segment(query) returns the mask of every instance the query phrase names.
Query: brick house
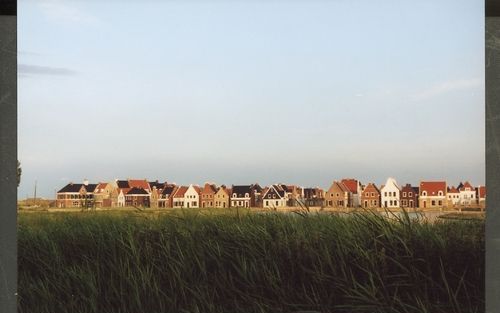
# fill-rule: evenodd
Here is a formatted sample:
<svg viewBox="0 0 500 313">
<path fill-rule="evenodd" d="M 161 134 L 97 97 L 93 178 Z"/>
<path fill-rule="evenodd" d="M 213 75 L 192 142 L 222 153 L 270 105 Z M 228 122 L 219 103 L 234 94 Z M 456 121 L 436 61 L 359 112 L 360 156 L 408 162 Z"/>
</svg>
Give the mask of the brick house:
<svg viewBox="0 0 500 313">
<path fill-rule="evenodd" d="M 173 206 L 173 195 L 178 187 L 174 184 L 165 184 L 165 186 L 162 190 L 160 196 L 159 194 L 158 203 L 158 207 L 161 208 L 172 208 Z"/>
<path fill-rule="evenodd" d="M 127 206 L 140 207 L 144 207 L 149 208 L 150 206 L 150 193 L 144 189 L 139 187 L 132 187 L 125 195 L 125 205 Z"/>
<path fill-rule="evenodd" d="M 419 207 L 424 209 L 427 208 L 443 208 L 446 204 L 446 197 L 447 185 L 445 181 L 424 181 L 420 182 L 419 189 Z"/>
<path fill-rule="evenodd" d="M 70 183 L 57 192 L 56 197 L 56 206 L 62 208 L 72 208 L 85 207 L 87 208 L 94 207 L 94 192 L 98 184 L 89 184 L 86 179 L 83 184 L 78 184 Z"/>
<path fill-rule="evenodd" d="M 201 200 L 200 200 L 202 209 L 203 208 L 213 208 L 215 205 L 214 197 L 217 192 L 217 189 L 215 184 L 205 183 L 204 188 L 202 189 L 200 194 Z"/>
<path fill-rule="evenodd" d="M 112 195 L 113 191 L 115 188 L 113 184 L 114 183 L 99 183 L 96 188 L 94 192 L 94 198 L 95 206 L 98 207 L 111 207 L 112 205 Z"/>
<path fill-rule="evenodd" d="M 407 184 L 401 188 L 400 199 L 402 209 L 403 208 L 414 208 L 418 207 L 418 193 L 419 195 L 418 187 L 414 187 L 409 184 Z"/>
<path fill-rule="evenodd" d="M 306 206 L 313 207 L 322 207 L 324 204 L 325 199 L 324 194 L 324 190 L 318 187 L 314 188 L 304 188 L 303 192 L 304 194 L 304 202 Z"/>
<path fill-rule="evenodd" d="M 380 191 L 374 183 L 369 183 L 363 190 L 361 193 L 361 206 L 364 208 L 376 208 L 380 207 Z"/>
<path fill-rule="evenodd" d="M 325 194 L 325 206 L 330 207 L 349 207 L 351 203 L 351 197 L 349 189 L 345 185 L 335 180 Z"/>
</svg>

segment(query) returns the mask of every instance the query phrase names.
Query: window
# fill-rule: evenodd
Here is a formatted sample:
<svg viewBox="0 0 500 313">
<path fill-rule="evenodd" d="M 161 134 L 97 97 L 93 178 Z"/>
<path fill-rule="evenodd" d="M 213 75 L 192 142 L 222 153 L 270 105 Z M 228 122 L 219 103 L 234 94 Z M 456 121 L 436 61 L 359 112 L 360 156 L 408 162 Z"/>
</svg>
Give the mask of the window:
<svg viewBox="0 0 500 313">
<path fill-rule="evenodd" d="M 442 201 L 440 199 L 438 202 L 439 207 L 440 206 L 442 205 Z"/>
<path fill-rule="evenodd" d="M 384 196 L 387 196 L 387 192 L 384 192 Z"/>
<path fill-rule="evenodd" d="M 403 197 L 406 197 L 406 192 L 403 192 Z"/>
<path fill-rule="evenodd" d="M 393 196 L 396 197 L 396 192 L 393 192 Z"/>
<path fill-rule="evenodd" d="M 365 196 L 368 197 L 369 195 L 368 191 L 367 193 L 366 191 Z"/>
<path fill-rule="evenodd" d="M 373 193 L 372 191 L 371 196 L 374 197 L 375 195 L 374 191 Z"/>
<path fill-rule="evenodd" d="M 436 204 L 435 200 L 432 200 L 431 203 L 432 206 L 435 206 L 435 202 Z"/>
<path fill-rule="evenodd" d="M 266 206 L 269 206 L 269 202 L 270 201 L 266 200 Z"/>
<path fill-rule="evenodd" d="M 412 197 L 412 192 L 409 192 L 408 195 L 410 197 Z"/>
<path fill-rule="evenodd" d="M 276 201 L 276 206 L 279 206 L 278 201 Z"/>
</svg>

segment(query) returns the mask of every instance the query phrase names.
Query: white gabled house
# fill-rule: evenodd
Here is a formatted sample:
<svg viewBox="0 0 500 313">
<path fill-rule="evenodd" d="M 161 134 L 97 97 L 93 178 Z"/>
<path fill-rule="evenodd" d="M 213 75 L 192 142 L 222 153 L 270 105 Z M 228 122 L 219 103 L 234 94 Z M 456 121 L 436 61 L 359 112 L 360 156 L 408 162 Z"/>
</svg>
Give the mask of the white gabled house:
<svg viewBox="0 0 500 313">
<path fill-rule="evenodd" d="M 272 208 L 287 207 L 288 197 L 287 191 L 283 188 L 283 186 L 275 184 L 266 189 L 263 195 L 263 207 L 266 208 Z"/>
<path fill-rule="evenodd" d="M 200 199 L 201 189 L 199 186 L 193 185 L 191 184 L 187 189 L 184 195 L 184 207 L 187 208 L 199 208 L 200 206 Z"/>
<path fill-rule="evenodd" d="M 477 204 L 476 191 L 474 187 L 467 181 L 464 184 L 460 183 L 458 187 L 459 194 L 460 200 L 460 204 L 465 206 L 469 205 L 473 205 Z"/>
<path fill-rule="evenodd" d="M 393 178 L 388 178 L 385 185 L 380 189 L 381 197 L 381 207 L 386 208 L 395 208 L 400 207 L 400 189 L 395 179 Z"/>
</svg>

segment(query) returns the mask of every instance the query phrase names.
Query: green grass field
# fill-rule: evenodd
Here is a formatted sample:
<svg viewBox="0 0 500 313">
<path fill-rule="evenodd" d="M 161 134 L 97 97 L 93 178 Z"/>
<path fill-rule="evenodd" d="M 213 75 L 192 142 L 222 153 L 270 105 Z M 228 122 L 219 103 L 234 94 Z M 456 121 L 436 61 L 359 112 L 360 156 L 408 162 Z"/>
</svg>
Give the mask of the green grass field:
<svg viewBox="0 0 500 313">
<path fill-rule="evenodd" d="M 20 213 L 18 220 L 18 276 L 19 312 L 292 312 L 303 311 L 338 312 L 484 312 L 484 221 L 440 221 L 430 224 L 404 218 L 392 221 L 375 214 L 353 214 L 349 217 L 326 214 L 251 214 L 244 210 L 228 210 L 211 214 L 180 210 L 171 214 L 123 213 Z"/>
</svg>

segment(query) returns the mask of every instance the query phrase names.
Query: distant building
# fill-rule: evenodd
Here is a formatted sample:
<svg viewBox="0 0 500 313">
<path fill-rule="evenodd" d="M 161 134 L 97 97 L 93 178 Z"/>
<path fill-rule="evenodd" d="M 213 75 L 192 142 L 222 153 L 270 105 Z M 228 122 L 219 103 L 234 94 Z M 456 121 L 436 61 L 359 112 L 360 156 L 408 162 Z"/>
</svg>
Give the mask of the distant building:
<svg viewBox="0 0 500 313">
<path fill-rule="evenodd" d="M 460 193 L 458 189 L 453 186 L 447 188 L 447 195 L 446 193 L 447 201 L 447 206 L 451 208 L 454 207 L 459 206 L 460 204 Z"/>
<path fill-rule="evenodd" d="M 56 199 L 56 206 L 60 208 L 75 208 L 82 207 L 89 208 L 94 207 L 94 192 L 98 184 L 90 184 L 86 181 L 82 184 L 78 184 L 70 183 L 57 192 Z"/>
<path fill-rule="evenodd" d="M 325 199 L 324 194 L 324 190 L 318 187 L 314 188 L 304 188 L 303 192 L 304 194 L 304 204 L 310 207 L 322 207 L 324 204 Z"/>
<path fill-rule="evenodd" d="M 229 208 L 230 206 L 230 200 L 231 190 L 226 187 L 227 186 L 223 185 L 218 188 L 218 189 L 215 195 L 214 194 L 214 199 L 215 207 L 218 208 Z"/>
<path fill-rule="evenodd" d="M 447 185 L 445 181 L 424 181 L 420 183 L 419 190 L 420 191 L 419 198 L 419 207 L 424 209 L 427 208 L 443 208 L 446 204 L 446 197 Z"/>
<path fill-rule="evenodd" d="M 400 199 L 401 207 L 404 208 L 417 208 L 418 206 L 418 202 L 419 192 L 418 187 L 414 187 L 409 184 L 407 184 L 401 188 Z"/>
<path fill-rule="evenodd" d="M 159 196 L 158 203 L 158 207 L 161 208 L 172 208 L 173 206 L 173 195 L 177 189 L 177 186 L 174 184 L 166 184 L 161 193 Z"/>
<path fill-rule="evenodd" d="M 209 183 L 205 183 L 204 187 L 201 191 L 201 207 L 204 208 L 211 208 L 215 207 L 215 204 L 214 197 L 217 191 L 216 185 L 214 184 Z"/>
<path fill-rule="evenodd" d="M 263 207 L 266 208 L 277 208 L 286 207 L 287 205 L 287 192 L 284 185 L 275 184 L 270 186 L 266 190 L 263 195 Z"/>
<path fill-rule="evenodd" d="M 343 207 L 345 208 L 349 206 L 351 202 L 350 201 L 351 197 L 349 189 L 342 183 L 335 180 L 325 194 L 325 206 L 330 207 Z"/>
<path fill-rule="evenodd" d="M 139 187 L 132 187 L 125 195 L 125 205 L 127 206 L 140 207 L 144 207 L 149 208 L 150 206 L 150 193 L 144 189 Z"/>
<path fill-rule="evenodd" d="M 395 179 L 393 178 L 388 178 L 385 185 L 382 186 L 380 190 L 381 196 L 381 207 L 386 208 L 396 208 L 400 207 L 400 190 Z"/>
<path fill-rule="evenodd" d="M 199 208 L 200 206 L 200 199 L 201 189 L 199 186 L 191 184 L 187 189 L 184 195 L 184 206 L 182 207 L 189 208 Z"/>
<path fill-rule="evenodd" d="M 349 207 L 360 207 L 361 205 L 361 195 L 362 187 L 361 182 L 355 179 L 349 178 L 345 179 L 341 179 L 341 183 L 349 190 L 350 200 L 348 204 Z"/>
<path fill-rule="evenodd" d="M 231 189 L 231 207 L 244 207 L 249 208 L 251 204 L 252 200 L 252 192 L 251 185 L 233 185 Z"/>
<path fill-rule="evenodd" d="M 476 197 L 478 201 L 478 205 L 482 208 L 485 208 L 486 202 L 486 187 L 484 186 L 479 186 L 475 188 L 476 192 Z"/>
<path fill-rule="evenodd" d="M 460 205 L 465 206 L 471 206 L 476 205 L 479 203 L 477 201 L 475 188 L 467 181 L 464 184 L 460 183 L 458 187 L 459 192 L 460 196 Z"/>
<path fill-rule="evenodd" d="M 374 183 L 369 183 L 363 190 L 361 193 L 361 204 L 363 208 L 376 208 L 380 207 L 380 191 Z"/>
<path fill-rule="evenodd" d="M 173 208 L 184 208 L 185 202 L 185 194 L 188 189 L 188 186 L 181 186 L 179 187 L 178 187 L 173 195 Z"/>
</svg>

